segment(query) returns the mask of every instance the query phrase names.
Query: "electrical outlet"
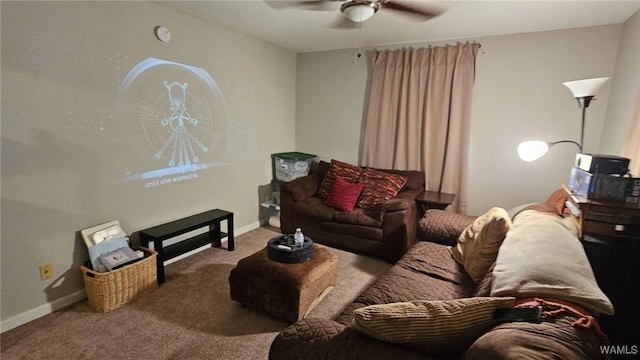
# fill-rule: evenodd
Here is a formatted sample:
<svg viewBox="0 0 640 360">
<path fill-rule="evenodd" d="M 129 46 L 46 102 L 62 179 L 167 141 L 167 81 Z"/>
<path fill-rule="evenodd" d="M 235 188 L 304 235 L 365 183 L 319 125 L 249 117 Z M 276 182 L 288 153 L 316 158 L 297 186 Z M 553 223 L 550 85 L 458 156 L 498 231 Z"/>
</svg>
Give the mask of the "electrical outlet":
<svg viewBox="0 0 640 360">
<path fill-rule="evenodd" d="M 45 280 L 53 277 L 53 270 L 51 262 L 40 266 L 40 272 L 41 280 Z"/>
</svg>

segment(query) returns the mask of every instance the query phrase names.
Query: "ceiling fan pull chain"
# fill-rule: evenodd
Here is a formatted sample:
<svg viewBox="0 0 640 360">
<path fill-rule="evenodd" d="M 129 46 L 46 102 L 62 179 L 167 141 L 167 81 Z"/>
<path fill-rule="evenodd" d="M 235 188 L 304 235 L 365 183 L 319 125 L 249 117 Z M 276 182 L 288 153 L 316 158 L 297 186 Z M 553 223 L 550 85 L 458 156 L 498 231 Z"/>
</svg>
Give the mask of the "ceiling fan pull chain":
<svg viewBox="0 0 640 360">
<path fill-rule="evenodd" d="M 362 23 L 357 23 L 358 31 L 356 37 L 356 42 L 354 51 L 354 55 L 353 64 L 355 65 L 362 56 L 361 36 L 362 30 Z"/>
</svg>

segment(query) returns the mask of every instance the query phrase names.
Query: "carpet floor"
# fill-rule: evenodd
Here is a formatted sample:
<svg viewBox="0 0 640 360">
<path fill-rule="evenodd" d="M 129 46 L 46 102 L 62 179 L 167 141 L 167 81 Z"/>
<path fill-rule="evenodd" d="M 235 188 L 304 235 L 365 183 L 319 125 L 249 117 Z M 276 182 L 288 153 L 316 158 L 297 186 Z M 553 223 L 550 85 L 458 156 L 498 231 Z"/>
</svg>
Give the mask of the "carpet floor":
<svg viewBox="0 0 640 360">
<path fill-rule="evenodd" d="M 105 313 L 95 312 L 85 300 L 1 334 L 0 356 L 3 360 L 16 359 L 230 359 L 236 360 L 253 359 L 267 359 L 270 344 L 278 333 L 287 327 L 289 323 L 254 311 L 230 299 L 228 276 L 239 260 L 265 247 L 268 240 L 280 233 L 270 227 L 262 227 L 235 237 L 235 251 L 230 252 L 225 248 L 210 248 L 166 266 L 166 282 L 151 292 L 118 309 Z M 390 268 L 391 264 L 381 260 L 335 249 L 330 249 L 339 257 L 337 285 L 311 312 L 307 317 L 333 318 L 363 290 Z"/>
</svg>

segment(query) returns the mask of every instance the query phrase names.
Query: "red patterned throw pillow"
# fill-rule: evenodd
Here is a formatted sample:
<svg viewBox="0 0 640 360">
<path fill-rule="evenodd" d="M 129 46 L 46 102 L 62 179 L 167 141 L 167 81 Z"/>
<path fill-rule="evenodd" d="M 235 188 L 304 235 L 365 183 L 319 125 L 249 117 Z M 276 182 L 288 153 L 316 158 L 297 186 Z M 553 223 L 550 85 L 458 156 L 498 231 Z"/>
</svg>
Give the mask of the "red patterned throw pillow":
<svg viewBox="0 0 640 360">
<path fill-rule="evenodd" d="M 327 173 L 323 179 L 317 193 L 321 199 L 326 199 L 330 193 L 337 176 L 341 177 L 348 182 L 355 183 L 358 179 L 363 170 L 361 167 L 353 165 L 333 159 L 332 159 Z"/>
<path fill-rule="evenodd" d="M 363 183 L 351 183 L 338 176 L 335 180 L 331 192 L 328 197 L 324 202 L 324 204 L 339 210 L 349 212 L 353 210 L 360 194 L 363 188 Z"/>
<path fill-rule="evenodd" d="M 369 208 L 377 204 L 383 203 L 394 197 L 400 191 L 407 181 L 407 177 L 375 170 L 371 168 L 365 168 L 360 176 L 359 181 L 365 185 L 356 206 L 363 208 Z"/>
</svg>

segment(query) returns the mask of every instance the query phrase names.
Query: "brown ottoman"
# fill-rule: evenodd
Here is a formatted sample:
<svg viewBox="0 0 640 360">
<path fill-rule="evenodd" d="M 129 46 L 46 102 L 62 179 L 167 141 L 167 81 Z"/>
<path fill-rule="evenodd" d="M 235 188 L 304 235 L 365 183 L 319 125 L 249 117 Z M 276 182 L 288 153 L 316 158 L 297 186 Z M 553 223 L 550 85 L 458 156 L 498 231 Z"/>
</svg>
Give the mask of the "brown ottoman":
<svg viewBox="0 0 640 360">
<path fill-rule="evenodd" d="M 258 311 L 292 322 L 303 319 L 334 286 L 337 278 L 337 256 L 324 246 L 314 244 L 314 253 L 310 259 L 302 263 L 281 263 L 269 259 L 265 248 L 239 261 L 237 265 L 231 272 L 229 278 L 231 299 Z"/>
</svg>

